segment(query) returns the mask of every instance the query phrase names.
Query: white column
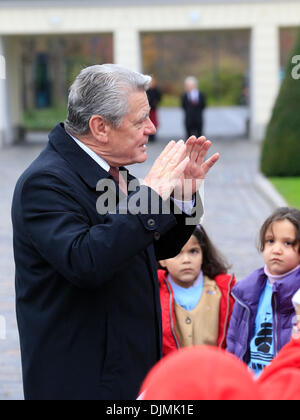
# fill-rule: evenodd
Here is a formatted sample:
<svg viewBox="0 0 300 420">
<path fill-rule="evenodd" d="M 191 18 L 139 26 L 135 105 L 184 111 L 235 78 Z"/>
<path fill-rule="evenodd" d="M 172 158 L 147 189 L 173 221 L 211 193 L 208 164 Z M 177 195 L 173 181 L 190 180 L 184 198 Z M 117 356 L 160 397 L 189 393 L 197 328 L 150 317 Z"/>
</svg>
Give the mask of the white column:
<svg viewBox="0 0 300 420">
<path fill-rule="evenodd" d="M 6 62 L 5 57 L 4 42 L 2 37 L 0 37 L 0 148 L 4 146 L 5 141 L 5 137 L 7 121 L 6 108 L 7 110 L 6 99 Z"/>
<path fill-rule="evenodd" d="M 280 83 L 280 56 L 279 33 L 279 28 L 272 24 L 256 25 L 252 30 L 251 43 L 251 57 L 250 88 L 250 133 L 251 139 L 259 141 L 263 140 L 265 134 L 265 130 L 271 117 L 273 107 L 278 94 Z"/>
<path fill-rule="evenodd" d="M 115 64 L 119 64 L 127 67 L 133 70 L 138 71 L 142 71 L 141 56 L 140 34 L 137 30 L 128 28 L 121 28 L 114 32 L 114 60 Z"/>
<path fill-rule="evenodd" d="M 20 140 L 22 115 L 21 90 L 21 70 L 19 44 L 17 38 L 6 38 L 0 37 L 0 61 L 2 67 L 0 71 L 0 147 L 6 144 L 11 144 Z"/>
<path fill-rule="evenodd" d="M 21 136 L 22 126 L 22 94 L 21 71 L 22 73 L 20 44 L 18 38 L 8 37 L 5 44 L 6 54 L 7 75 L 6 79 L 7 83 L 7 91 L 8 135 L 7 143 L 14 143 L 22 140 Z"/>
</svg>

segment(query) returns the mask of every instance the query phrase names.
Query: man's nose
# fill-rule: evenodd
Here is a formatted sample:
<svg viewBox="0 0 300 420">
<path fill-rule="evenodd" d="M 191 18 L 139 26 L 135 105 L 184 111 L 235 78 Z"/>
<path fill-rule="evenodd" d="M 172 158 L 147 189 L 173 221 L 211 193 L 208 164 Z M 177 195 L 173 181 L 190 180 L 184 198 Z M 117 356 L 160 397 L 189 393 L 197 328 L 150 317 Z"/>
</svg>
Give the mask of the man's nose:
<svg viewBox="0 0 300 420">
<path fill-rule="evenodd" d="M 148 135 L 154 135 L 156 132 L 157 131 L 155 126 L 151 120 L 149 116 L 148 120 L 148 124 L 146 128 L 147 134 Z"/>
</svg>

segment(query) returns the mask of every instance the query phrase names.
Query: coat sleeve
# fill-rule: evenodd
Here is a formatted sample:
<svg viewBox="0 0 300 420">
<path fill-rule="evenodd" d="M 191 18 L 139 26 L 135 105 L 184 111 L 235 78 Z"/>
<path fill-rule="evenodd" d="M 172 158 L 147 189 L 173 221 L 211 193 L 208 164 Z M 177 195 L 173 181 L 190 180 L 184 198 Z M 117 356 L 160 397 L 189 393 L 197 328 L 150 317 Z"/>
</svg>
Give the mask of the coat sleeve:
<svg viewBox="0 0 300 420">
<path fill-rule="evenodd" d="M 175 215 L 177 224 L 170 230 L 163 235 L 161 237 L 159 241 L 154 243 L 156 256 L 157 260 L 162 260 L 174 257 L 179 254 L 184 245 L 187 243 L 194 231 L 197 224 L 199 224 L 200 220 L 203 215 L 203 206 L 201 198 L 199 193 L 194 195 L 195 203 L 193 211 L 190 216 L 184 213 L 171 201 L 171 212 Z"/>
<path fill-rule="evenodd" d="M 238 329 L 238 321 L 240 314 L 239 306 L 237 302 L 236 301 L 233 307 L 233 310 L 229 325 L 228 331 L 226 339 L 227 346 L 226 350 L 234 354 L 235 354 L 236 344 L 236 336 Z"/>
<path fill-rule="evenodd" d="M 109 214 L 99 217 L 99 224 L 92 225 L 86 210 L 79 199 L 73 186 L 68 185 L 61 179 L 54 174 L 44 173 L 45 174 L 34 175 L 25 182 L 21 191 L 21 202 L 24 226 L 29 240 L 41 256 L 66 279 L 81 288 L 98 288 L 110 280 L 112 276 L 142 250 L 147 248 L 154 240 L 155 233 L 162 235 L 177 224 L 174 214 L 151 214 L 151 199 L 153 195 L 153 191 L 143 185 L 139 194 L 143 193 L 148 200 L 148 213 L 143 215 L 129 214 Z"/>
</svg>

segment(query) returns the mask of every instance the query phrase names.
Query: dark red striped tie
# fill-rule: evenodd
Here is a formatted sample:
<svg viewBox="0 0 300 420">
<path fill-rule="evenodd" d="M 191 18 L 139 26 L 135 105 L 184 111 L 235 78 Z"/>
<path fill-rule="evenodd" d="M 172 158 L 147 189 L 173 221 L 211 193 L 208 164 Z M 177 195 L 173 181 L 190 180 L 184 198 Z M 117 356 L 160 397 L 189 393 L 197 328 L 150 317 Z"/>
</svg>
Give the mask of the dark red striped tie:
<svg viewBox="0 0 300 420">
<path fill-rule="evenodd" d="M 123 177 L 120 173 L 119 168 L 115 167 L 110 167 L 109 173 L 110 173 L 115 180 L 119 186 L 119 187 L 123 192 L 126 195 L 128 195 L 127 185 Z"/>
</svg>

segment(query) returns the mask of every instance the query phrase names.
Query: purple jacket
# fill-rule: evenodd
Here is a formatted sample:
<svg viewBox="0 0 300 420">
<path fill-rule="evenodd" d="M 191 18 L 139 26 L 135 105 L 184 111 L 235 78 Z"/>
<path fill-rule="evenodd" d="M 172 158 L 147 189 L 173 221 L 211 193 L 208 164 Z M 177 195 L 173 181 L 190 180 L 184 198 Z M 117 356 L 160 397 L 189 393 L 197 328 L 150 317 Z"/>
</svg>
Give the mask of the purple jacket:
<svg viewBox="0 0 300 420">
<path fill-rule="evenodd" d="M 232 353 L 245 362 L 249 363 L 249 351 L 251 339 L 253 338 L 255 327 L 255 320 L 261 295 L 266 285 L 267 277 L 264 272 L 264 267 L 257 270 L 236 285 L 233 290 L 232 294 L 236 302 L 234 308 L 229 327 L 227 338 L 227 350 Z M 292 302 L 292 297 L 300 287 L 300 268 L 282 280 L 278 280 L 273 286 L 272 307 L 273 305 L 273 323 L 274 349 L 276 355 L 284 345 L 290 341 L 292 329 L 292 322 L 295 312 Z"/>
</svg>

